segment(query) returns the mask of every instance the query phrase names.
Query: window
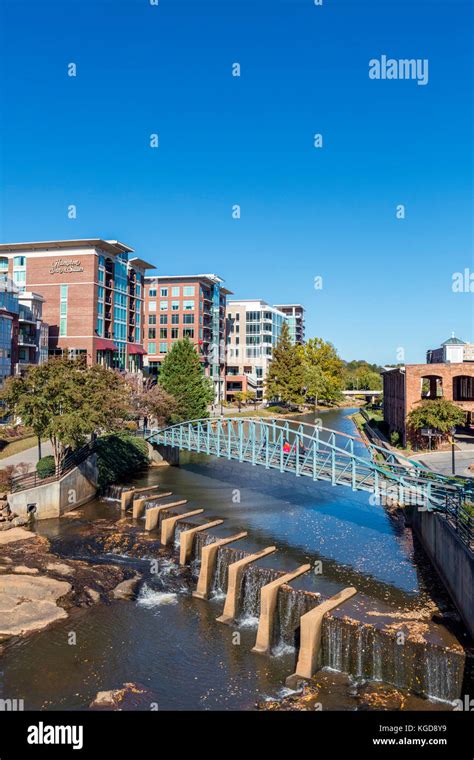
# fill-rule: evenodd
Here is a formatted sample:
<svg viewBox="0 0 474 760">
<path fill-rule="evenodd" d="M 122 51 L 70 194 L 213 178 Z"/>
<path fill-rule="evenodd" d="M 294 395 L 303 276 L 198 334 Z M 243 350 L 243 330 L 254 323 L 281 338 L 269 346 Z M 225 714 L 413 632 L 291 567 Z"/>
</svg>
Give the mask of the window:
<svg viewBox="0 0 474 760">
<path fill-rule="evenodd" d="M 195 306 L 195 304 L 194 300 L 187 300 L 183 301 L 183 309 L 186 310 L 194 310 Z"/>
<path fill-rule="evenodd" d="M 174 297 L 179 296 L 180 294 L 180 287 L 178 286 L 173 286 L 171 295 Z"/>
<path fill-rule="evenodd" d="M 194 328 L 183 328 L 183 337 L 186 338 L 194 338 Z"/>
<path fill-rule="evenodd" d="M 175 325 L 179 324 L 179 315 L 177 314 L 172 314 L 171 317 L 171 324 Z"/>
<path fill-rule="evenodd" d="M 160 325 L 167 325 L 168 323 L 168 315 L 166 314 L 160 314 Z"/>
<path fill-rule="evenodd" d="M 156 297 L 157 293 L 157 292 L 156 288 L 150 288 L 149 291 L 149 297 L 153 298 Z"/>
<path fill-rule="evenodd" d="M 176 328 L 171 328 L 171 339 L 174 340 L 178 339 L 179 337 L 179 328 L 178 328 L 174 327 Z"/>
<path fill-rule="evenodd" d="M 179 301 L 172 301 L 172 305 L 171 307 L 172 311 L 176 311 L 179 310 Z"/>
<path fill-rule="evenodd" d="M 168 331 L 167 328 L 160 328 L 160 339 L 167 339 L 167 335 Z"/>
<path fill-rule="evenodd" d="M 164 287 L 160 288 L 160 297 L 168 297 L 168 289 L 167 287 Z"/>
<path fill-rule="evenodd" d="M 148 353 L 151 354 L 156 354 L 156 343 L 154 342 L 149 342 L 148 345 Z"/>
<path fill-rule="evenodd" d="M 151 339 L 156 339 L 156 329 L 154 328 L 149 328 L 148 331 L 148 338 Z"/>
<path fill-rule="evenodd" d="M 60 336 L 67 336 L 67 309 L 68 289 L 68 285 L 61 285 L 60 290 Z"/>
<path fill-rule="evenodd" d="M 148 320 L 148 324 L 151 325 L 156 325 L 156 315 L 149 315 Z M 161 315 L 160 317 L 160 322 L 161 320 Z"/>
<path fill-rule="evenodd" d="M 167 351 L 167 343 L 163 342 L 161 343 L 160 344 L 160 353 L 166 353 Z"/>
<path fill-rule="evenodd" d="M 15 256 L 13 260 L 13 266 L 16 267 L 25 267 L 26 265 L 26 257 L 24 256 Z"/>
<path fill-rule="evenodd" d="M 195 286 L 184 286 L 183 289 L 183 296 L 194 296 L 195 294 Z"/>
<path fill-rule="evenodd" d="M 149 312 L 156 312 L 156 301 L 150 301 L 148 305 L 148 308 Z"/>
<path fill-rule="evenodd" d="M 183 324 L 194 324 L 194 314 L 184 314 L 183 317 Z"/>
<path fill-rule="evenodd" d="M 4 257 L 0 258 L 0 269 L 1 271 L 5 271 L 8 270 L 8 259 L 7 257 Z"/>
<path fill-rule="evenodd" d="M 168 309 L 168 301 L 160 301 L 160 311 L 167 311 Z"/>
</svg>

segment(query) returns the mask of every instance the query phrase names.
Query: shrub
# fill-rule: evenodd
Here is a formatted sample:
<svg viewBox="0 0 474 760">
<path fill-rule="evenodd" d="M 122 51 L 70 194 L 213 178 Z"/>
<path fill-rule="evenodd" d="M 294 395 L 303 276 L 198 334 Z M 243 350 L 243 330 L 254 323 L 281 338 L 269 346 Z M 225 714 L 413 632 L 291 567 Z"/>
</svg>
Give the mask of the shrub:
<svg viewBox="0 0 474 760">
<path fill-rule="evenodd" d="M 98 468 L 98 483 L 101 490 L 110 484 L 123 482 L 125 478 L 141 471 L 149 464 L 147 443 L 142 439 L 136 438 L 125 432 L 121 434 L 111 434 L 97 439 L 96 445 Z"/>
<path fill-rule="evenodd" d="M 390 441 L 393 446 L 398 446 L 400 442 L 400 433 L 397 431 L 393 431 L 390 436 Z"/>
<path fill-rule="evenodd" d="M 39 477 L 39 478 L 43 479 L 55 474 L 55 463 L 54 456 L 50 455 L 44 457 L 39 460 L 36 466 L 36 471 Z"/>
</svg>

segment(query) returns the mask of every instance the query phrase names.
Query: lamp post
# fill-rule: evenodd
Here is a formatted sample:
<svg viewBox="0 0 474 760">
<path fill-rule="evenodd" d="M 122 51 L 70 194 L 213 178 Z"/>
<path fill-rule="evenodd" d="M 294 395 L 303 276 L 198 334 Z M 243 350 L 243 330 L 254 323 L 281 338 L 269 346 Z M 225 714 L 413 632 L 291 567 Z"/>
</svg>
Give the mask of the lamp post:
<svg viewBox="0 0 474 760">
<path fill-rule="evenodd" d="M 456 429 L 457 428 L 453 427 L 450 429 L 451 439 L 452 461 L 452 475 L 455 475 L 455 437 Z"/>
</svg>

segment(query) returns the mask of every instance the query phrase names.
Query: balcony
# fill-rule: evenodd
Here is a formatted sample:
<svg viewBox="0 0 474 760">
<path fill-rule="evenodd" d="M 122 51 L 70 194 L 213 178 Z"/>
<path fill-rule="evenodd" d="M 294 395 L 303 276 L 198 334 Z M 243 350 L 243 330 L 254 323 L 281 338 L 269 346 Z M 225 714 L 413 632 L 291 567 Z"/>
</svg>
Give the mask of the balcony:
<svg viewBox="0 0 474 760">
<path fill-rule="evenodd" d="M 26 333 L 20 330 L 18 334 L 18 345 L 36 347 L 36 335 L 31 333 Z"/>
</svg>

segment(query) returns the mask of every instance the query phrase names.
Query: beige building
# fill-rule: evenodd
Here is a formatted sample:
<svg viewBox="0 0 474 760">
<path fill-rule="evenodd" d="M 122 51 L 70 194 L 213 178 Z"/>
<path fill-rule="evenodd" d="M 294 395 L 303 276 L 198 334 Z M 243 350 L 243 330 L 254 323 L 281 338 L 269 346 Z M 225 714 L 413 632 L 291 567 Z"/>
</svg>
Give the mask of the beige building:
<svg viewBox="0 0 474 760">
<path fill-rule="evenodd" d="M 262 300 L 256 300 L 231 300 L 227 302 L 226 317 L 226 400 L 230 401 L 235 393 L 241 391 L 254 391 L 258 400 L 264 398 L 264 383 L 275 345 L 280 337 L 282 326 L 286 318 L 284 313 Z"/>
</svg>

